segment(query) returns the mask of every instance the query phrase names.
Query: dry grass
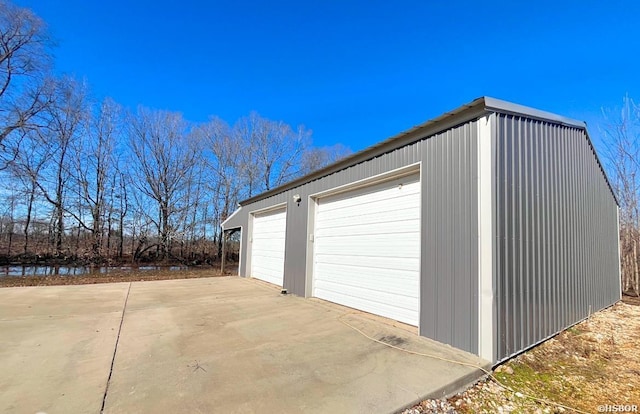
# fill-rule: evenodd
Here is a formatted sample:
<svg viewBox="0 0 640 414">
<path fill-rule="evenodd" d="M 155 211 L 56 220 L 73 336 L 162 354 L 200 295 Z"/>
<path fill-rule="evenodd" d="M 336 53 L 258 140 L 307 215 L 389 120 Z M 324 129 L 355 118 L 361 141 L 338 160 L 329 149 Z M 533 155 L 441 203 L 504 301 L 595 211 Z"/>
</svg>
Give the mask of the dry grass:
<svg viewBox="0 0 640 414">
<path fill-rule="evenodd" d="M 482 413 L 508 412 L 527 413 L 547 413 L 571 411 L 554 404 L 547 404 L 527 398 L 531 396 L 593 414 L 600 405 L 635 405 L 640 407 L 640 300 L 626 297 L 624 301 L 593 315 L 588 319 L 499 367 L 493 374 L 499 381 L 516 391 L 516 393 L 506 390 L 492 380 L 482 381 L 468 390 L 445 401 L 426 401 L 406 411 L 406 413 L 441 412 Z"/>
</svg>

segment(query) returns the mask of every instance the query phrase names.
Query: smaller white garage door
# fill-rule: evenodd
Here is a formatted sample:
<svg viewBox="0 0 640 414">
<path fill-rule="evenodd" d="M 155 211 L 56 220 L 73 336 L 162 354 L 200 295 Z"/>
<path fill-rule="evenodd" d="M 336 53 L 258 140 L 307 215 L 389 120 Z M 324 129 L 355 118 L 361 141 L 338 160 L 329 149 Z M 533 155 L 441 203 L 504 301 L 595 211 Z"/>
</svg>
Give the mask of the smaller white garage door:
<svg viewBox="0 0 640 414">
<path fill-rule="evenodd" d="M 419 318 L 420 252 L 420 184 L 418 175 L 412 175 L 369 187 L 319 199 L 317 203 L 314 236 L 313 296 L 417 326 Z"/>
<path fill-rule="evenodd" d="M 253 215 L 251 246 L 251 276 L 277 285 L 282 287 L 283 283 L 286 225 L 286 208 L 275 210 Z"/>
</svg>

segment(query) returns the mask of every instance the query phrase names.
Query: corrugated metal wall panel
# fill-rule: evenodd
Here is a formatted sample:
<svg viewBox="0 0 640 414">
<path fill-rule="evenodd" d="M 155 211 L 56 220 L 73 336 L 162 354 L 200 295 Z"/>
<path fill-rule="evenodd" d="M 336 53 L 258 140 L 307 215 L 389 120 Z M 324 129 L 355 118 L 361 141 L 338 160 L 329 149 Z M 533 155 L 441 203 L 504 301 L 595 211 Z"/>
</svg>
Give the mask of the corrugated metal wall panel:
<svg viewBox="0 0 640 414">
<path fill-rule="evenodd" d="M 497 343 L 496 360 L 503 360 L 537 343 L 619 299 L 617 235 L 617 206 L 583 130 L 516 116 L 499 114 L 496 118 L 494 159 L 496 172 L 495 193 L 496 214 L 495 218 L 496 250 L 495 265 L 496 307 L 495 322 Z"/>
<path fill-rule="evenodd" d="M 477 122 L 471 122 L 437 135 L 423 142 L 423 189 L 422 208 L 423 212 L 422 233 L 423 246 L 420 331 L 423 335 L 477 354 L 478 259 L 477 186 Z"/>
<path fill-rule="evenodd" d="M 475 120 L 421 140 L 284 192 L 242 207 L 233 223 L 241 223 L 245 230 L 250 212 L 283 202 L 287 202 L 287 230 L 284 279 L 284 286 L 290 293 L 305 296 L 308 196 L 313 194 L 380 174 L 422 161 L 421 184 L 422 213 L 421 231 L 422 244 L 421 273 L 420 330 L 423 335 L 471 352 L 477 352 L 477 190 L 477 126 Z M 240 274 L 247 277 L 246 260 L 248 238 L 243 235 Z M 297 193 L 303 198 L 299 206 L 291 198 Z"/>
</svg>

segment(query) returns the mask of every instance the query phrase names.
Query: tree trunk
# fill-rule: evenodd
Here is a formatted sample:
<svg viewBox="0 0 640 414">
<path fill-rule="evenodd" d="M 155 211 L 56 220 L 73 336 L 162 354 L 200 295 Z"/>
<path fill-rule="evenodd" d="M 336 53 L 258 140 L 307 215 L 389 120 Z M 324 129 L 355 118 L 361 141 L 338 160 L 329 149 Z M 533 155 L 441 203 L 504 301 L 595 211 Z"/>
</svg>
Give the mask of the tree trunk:
<svg viewBox="0 0 640 414">
<path fill-rule="evenodd" d="M 100 212 L 93 208 L 92 221 L 93 219 L 92 228 L 92 256 L 94 260 L 100 258 L 101 240 L 101 232 L 102 234 L 101 227 Z"/>
<path fill-rule="evenodd" d="M 107 234 L 106 253 L 107 257 L 111 257 L 111 248 L 112 228 L 112 218 L 111 209 L 107 218 Z"/>
<path fill-rule="evenodd" d="M 160 260 L 167 260 L 170 249 L 169 246 L 169 235 L 168 212 L 168 205 L 163 205 L 161 209 L 161 245 Z"/>
<path fill-rule="evenodd" d="M 32 217 L 32 213 L 34 200 L 35 196 L 35 187 L 32 186 L 29 196 L 27 207 L 27 212 L 25 220 L 24 231 L 24 241 L 23 252 L 25 255 L 28 253 L 29 243 L 29 229 Z"/>
<path fill-rule="evenodd" d="M 13 223 L 11 223 L 10 226 L 11 226 L 8 233 L 8 242 L 7 255 L 10 256 L 11 256 L 12 245 L 13 235 Z"/>
<path fill-rule="evenodd" d="M 61 206 L 56 206 L 56 218 L 55 241 L 55 252 L 56 256 L 61 256 L 62 252 L 62 238 L 64 230 L 63 211 Z"/>
<path fill-rule="evenodd" d="M 124 234 L 123 223 L 123 216 L 121 213 L 119 221 L 119 238 L 118 251 L 118 255 L 119 259 L 122 259 L 123 255 Z"/>
</svg>

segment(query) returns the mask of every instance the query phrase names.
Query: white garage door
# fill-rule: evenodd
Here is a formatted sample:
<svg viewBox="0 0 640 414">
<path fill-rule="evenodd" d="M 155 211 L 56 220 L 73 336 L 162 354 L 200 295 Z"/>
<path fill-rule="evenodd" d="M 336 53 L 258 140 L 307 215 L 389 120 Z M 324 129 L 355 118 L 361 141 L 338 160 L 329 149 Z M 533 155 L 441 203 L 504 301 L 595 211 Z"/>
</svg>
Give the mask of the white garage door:
<svg viewBox="0 0 640 414">
<path fill-rule="evenodd" d="M 286 209 L 278 209 L 278 210 L 255 214 L 253 218 L 251 246 L 251 276 L 280 286 L 283 286 L 284 260 L 286 225 Z"/>
<path fill-rule="evenodd" d="M 314 245 L 313 296 L 417 326 L 419 319 L 420 241 L 420 183 L 417 174 L 370 187 L 319 199 L 316 211 L 316 219 L 314 231 Z"/>
</svg>

